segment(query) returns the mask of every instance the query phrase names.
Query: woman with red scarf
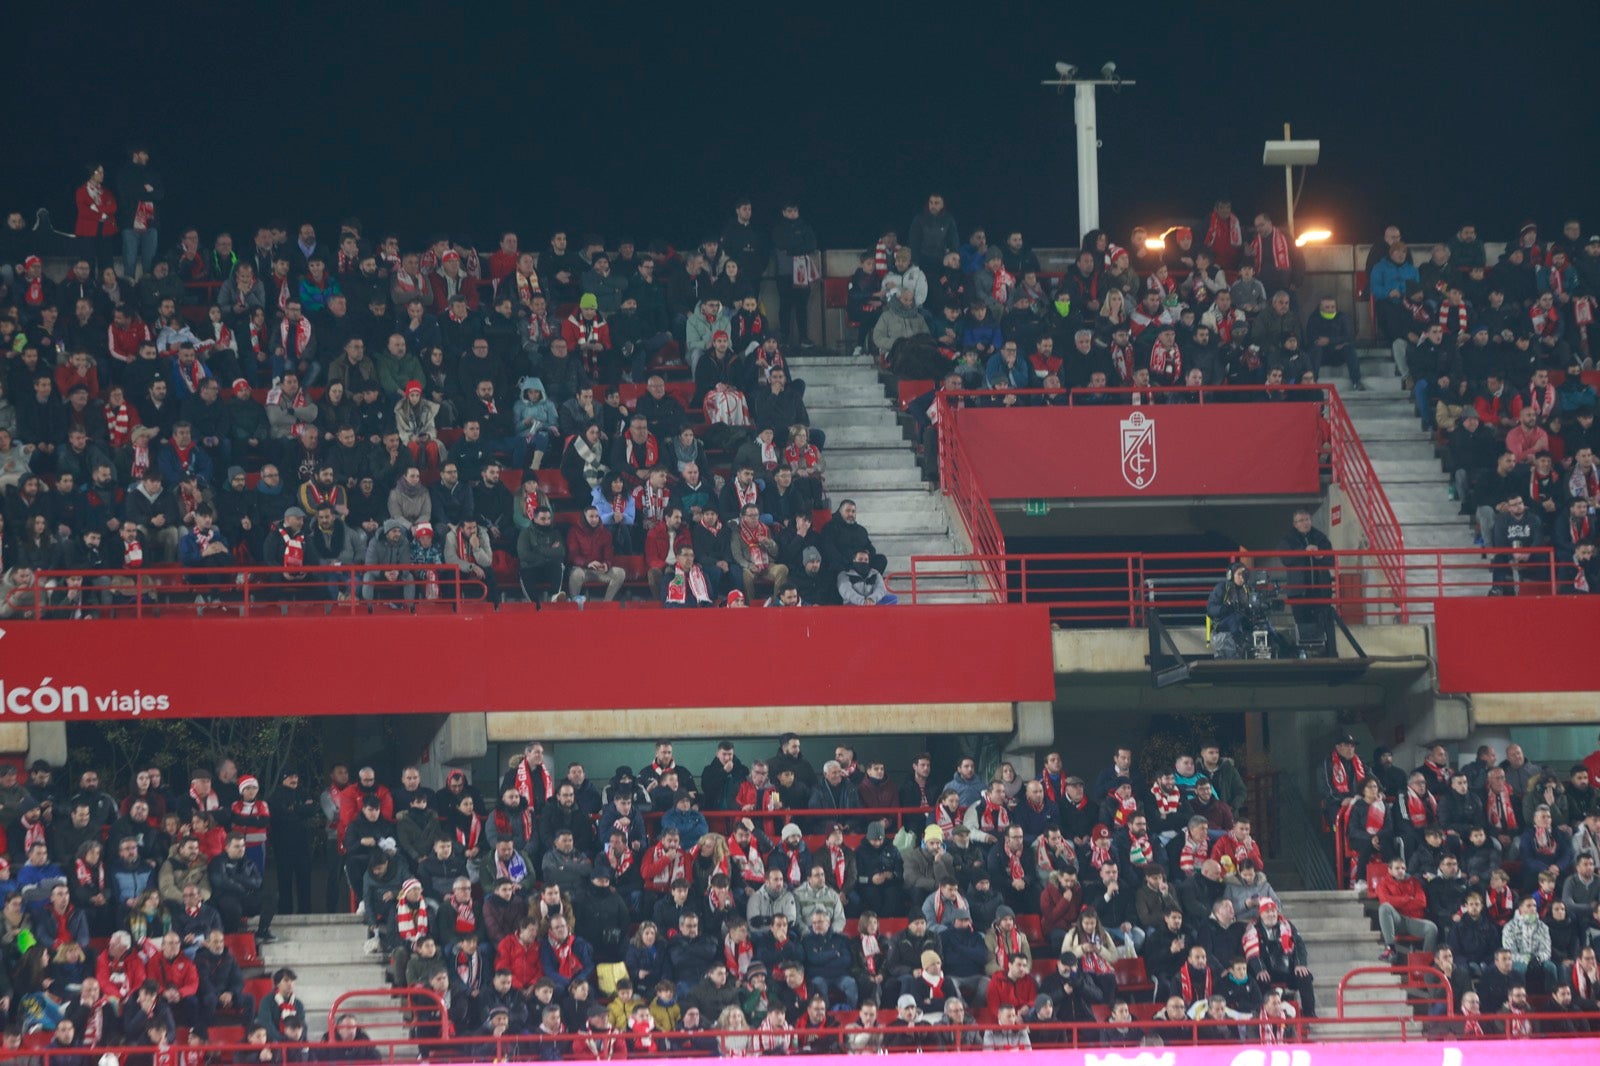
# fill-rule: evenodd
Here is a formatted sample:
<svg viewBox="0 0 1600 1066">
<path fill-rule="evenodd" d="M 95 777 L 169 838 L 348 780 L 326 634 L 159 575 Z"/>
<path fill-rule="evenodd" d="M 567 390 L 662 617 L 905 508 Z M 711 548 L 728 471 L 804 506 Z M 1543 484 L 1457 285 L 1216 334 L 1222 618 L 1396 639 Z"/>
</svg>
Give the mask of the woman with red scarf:
<svg viewBox="0 0 1600 1066">
<path fill-rule="evenodd" d="M 1390 853 L 1392 837 L 1390 830 L 1390 808 L 1383 796 L 1381 786 L 1376 779 L 1368 778 L 1362 782 L 1360 796 L 1350 804 L 1344 815 L 1346 819 L 1346 838 L 1354 866 L 1354 880 L 1363 877 L 1367 864 Z"/>
<path fill-rule="evenodd" d="M 1239 219 L 1232 211 L 1230 201 L 1218 199 L 1209 215 L 1205 234 L 1201 244 L 1211 251 L 1218 266 L 1230 273 L 1236 270 L 1242 255 L 1244 243 Z"/>
<path fill-rule="evenodd" d="M 88 167 L 86 182 L 75 193 L 76 215 L 74 233 L 77 237 L 92 239 L 98 263 L 110 265 L 114 262 L 116 249 L 114 239 L 119 232 L 116 220 L 118 205 L 115 195 L 106 184 L 104 165 L 93 164 Z"/>
</svg>

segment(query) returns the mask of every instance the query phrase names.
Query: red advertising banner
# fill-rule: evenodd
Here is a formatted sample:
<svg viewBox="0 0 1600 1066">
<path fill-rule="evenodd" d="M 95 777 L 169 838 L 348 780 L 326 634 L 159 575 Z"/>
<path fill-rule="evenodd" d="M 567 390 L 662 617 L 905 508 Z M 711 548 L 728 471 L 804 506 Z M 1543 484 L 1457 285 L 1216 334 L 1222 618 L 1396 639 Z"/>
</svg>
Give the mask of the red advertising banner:
<svg viewBox="0 0 1600 1066">
<path fill-rule="evenodd" d="M 956 427 L 980 485 L 990 499 L 1139 497 L 1316 494 L 1319 490 L 1320 406 L 1313 403 L 1100 406 L 963 409 L 957 414 Z"/>
<path fill-rule="evenodd" d="M 0 719 L 248 716 L 614 709 L 620 707 L 727 707 L 1036 701 L 1053 699 L 1055 684 L 1050 629 L 1045 608 L 1031 604 L 679 611 L 613 610 L 226 620 L 189 617 L 85 623 L 21 622 L 0 627 Z M 984 669 L 951 669 L 950 649 L 970 645 L 973 633 L 984 633 Z"/>
<path fill-rule="evenodd" d="M 1435 613 L 1439 691 L 1455 693 L 1524 692 L 1590 692 L 1596 688 L 1592 654 L 1553 654 L 1552 641 L 1557 639 L 1574 649 L 1591 647 L 1600 636 L 1600 599 L 1584 595 L 1550 596 L 1446 597 L 1436 600 Z M 1508 669 L 1508 664 L 1522 664 L 1538 662 L 1538 670 Z"/>
</svg>

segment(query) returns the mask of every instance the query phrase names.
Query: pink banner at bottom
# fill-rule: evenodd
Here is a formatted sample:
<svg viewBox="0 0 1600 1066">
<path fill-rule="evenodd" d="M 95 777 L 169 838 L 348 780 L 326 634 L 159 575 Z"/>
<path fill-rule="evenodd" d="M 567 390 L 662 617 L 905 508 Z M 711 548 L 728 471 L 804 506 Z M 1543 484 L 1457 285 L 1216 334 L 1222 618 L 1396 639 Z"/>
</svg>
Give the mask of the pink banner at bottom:
<svg viewBox="0 0 1600 1066">
<path fill-rule="evenodd" d="M 1045 1050 L 1023 1053 L 1048 1060 L 1050 1066 L 1371 1066 L 1380 1060 L 1384 1066 L 1500 1066 L 1520 1060 L 1560 1063 L 1600 1063 L 1600 1038 L 1575 1038 L 1532 1041 L 1489 1038 L 1475 1041 L 1359 1042 L 1285 1045 L 1170 1047 L 1091 1050 Z M 930 1061 L 953 1066 L 978 1066 L 977 1060 L 995 1052 L 951 1052 L 928 1055 Z M 823 1055 L 807 1057 L 807 1062 L 819 1066 L 860 1066 L 859 1056 Z M 518 1066 L 543 1066 L 532 1062 Z"/>
</svg>

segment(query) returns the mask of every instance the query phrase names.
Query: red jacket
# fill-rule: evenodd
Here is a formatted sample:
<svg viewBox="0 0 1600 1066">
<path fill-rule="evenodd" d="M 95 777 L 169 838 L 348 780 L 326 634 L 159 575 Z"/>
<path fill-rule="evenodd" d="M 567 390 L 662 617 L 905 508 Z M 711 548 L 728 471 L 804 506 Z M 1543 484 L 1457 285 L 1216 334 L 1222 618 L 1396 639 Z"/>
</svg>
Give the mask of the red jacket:
<svg viewBox="0 0 1600 1066">
<path fill-rule="evenodd" d="M 116 964 L 110 958 L 109 951 L 101 952 L 96 962 L 96 973 L 103 995 L 113 997 L 126 1004 L 146 979 L 146 966 L 136 951 L 129 949 Z"/>
<path fill-rule="evenodd" d="M 511 971 L 514 987 L 519 990 L 530 988 L 543 976 L 539 940 L 525 946 L 515 933 L 503 938 L 497 946 L 495 968 Z"/>
<path fill-rule="evenodd" d="M 186 998 L 196 995 L 199 987 L 198 971 L 191 960 L 181 952 L 171 960 L 159 953 L 147 963 L 146 972 L 148 978 L 155 981 L 163 992 L 169 988 L 176 988 L 180 995 Z"/>
<path fill-rule="evenodd" d="M 664 521 L 660 522 L 649 530 L 646 536 L 645 550 L 646 564 L 648 568 L 670 568 L 674 561 L 668 558 L 668 545 L 669 531 Z M 674 548 L 686 545 L 692 546 L 691 530 L 688 525 L 682 525 L 672 543 Z"/>
<path fill-rule="evenodd" d="M 599 561 L 611 566 L 614 556 L 614 543 L 611 531 L 601 524 L 592 528 L 581 519 L 570 527 L 567 538 L 568 564 L 577 567 L 586 567 L 590 562 Z"/>
<path fill-rule="evenodd" d="M 76 190 L 75 198 L 77 211 L 74 234 L 79 237 L 115 236 L 119 231 L 116 221 L 118 203 L 109 186 L 102 185 L 99 204 L 95 204 L 89 195 L 86 182 Z"/>
<path fill-rule="evenodd" d="M 984 1016 L 991 1020 L 997 1018 L 1000 1007 L 1007 1005 L 1015 1007 L 1019 1013 L 1032 1007 L 1038 994 L 1037 982 L 1031 973 L 1014 982 L 1007 974 L 995 974 L 987 989 Z"/>
<path fill-rule="evenodd" d="M 441 273 L 434 273 L 430 278 L 433 306 L 432 310 L 437 314 L 443 314 L 448 311 L 450 303 L 446 285 Z M 459 290 L 465 297 L 469 309 L 478 310 L 480 303 L 480 299 L 477 279 L 469 277 L 463 271 L 460 277 L 462 283 Z"/>
<path fill-rule="evenodd" d="M 1377 883 L 1377 898 L 1381 904 L 1386 903 L 1393 906 L 1402 916 L 1413 919 L 1422 919 L 1426 917 L 1427 901 L 1422 880 L 1416 877 L 1408 877 L 1401 882 L 1390 876 L 1385 876 Z"/>
<path fill-rule="evenodd" d="M 1257 843 L 1252 838 L 1247 846 L 1240 844 L 1230 833 L 1218 838 L 1211 851 L 1210 858 L 1220 862 L 1224 856 L 1232 858 L 1235 870 L 1242 859 L 1249 858 L 1259 870 L 1264 867 L 1264 862 Z"/>
<path fill-rule="evenodd" d="M 641 861 L 641 873 L 647 889 L 660 892 L 666 892 L 674 879 L 685 876 L 686 870 L 682 849 L 669 856 L 659 842 L 647 852 Z"/>
<path fill-rule="evenodd" d="M 343 789 L 339 795 L 339 819 L 337 827 L 338 838 L 342 843 L 345 829 L 358 818 L 366 795 L 357 782 L 352 782 Z M 375 793 L 381 803 L 381 818 L 387 821 L 394 821 L 394 811 L 392 795 L 388 789 L 380 784 L 375 786 Z"/>
<path fill-rule="evenodd" d="M 113 324 L 107 326 L 107 341 L 110 354 L 113 358 L 125 362 L 132 362 L 137 358 L 139 346 L 154 340 L 148 326 L 135 316 L 129 320 L 127 329 L 119 329 Z"/>
</svg>

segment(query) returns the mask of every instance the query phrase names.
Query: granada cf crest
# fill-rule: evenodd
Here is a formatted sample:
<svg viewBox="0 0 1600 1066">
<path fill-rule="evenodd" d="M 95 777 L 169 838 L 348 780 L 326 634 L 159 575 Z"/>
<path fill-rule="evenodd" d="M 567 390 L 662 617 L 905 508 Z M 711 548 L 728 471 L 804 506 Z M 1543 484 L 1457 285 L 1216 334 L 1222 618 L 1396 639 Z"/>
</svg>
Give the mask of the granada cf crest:
<svg viewBox="0 0 1600 1066">
<path fill-rule="evenodd" d="M 1121 471 L 1126 482 L 1136 490 L 1144 490 L 1152 484 L 1157 474 L 1156 431 L 1155 420 L 1136 410 L 1129 418 L 1120 421 Z"/>
</svg>

